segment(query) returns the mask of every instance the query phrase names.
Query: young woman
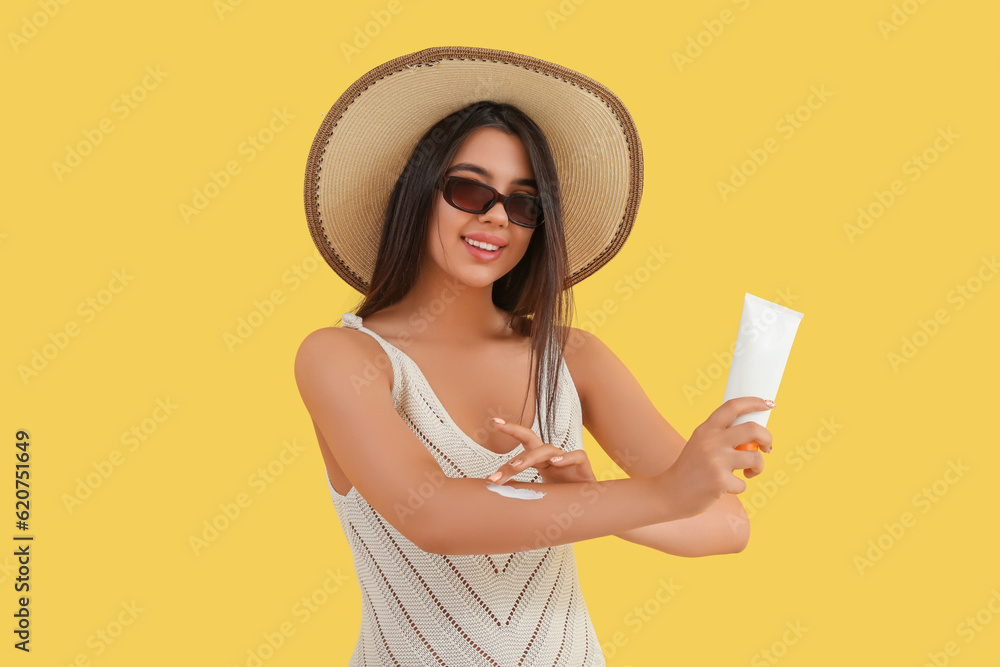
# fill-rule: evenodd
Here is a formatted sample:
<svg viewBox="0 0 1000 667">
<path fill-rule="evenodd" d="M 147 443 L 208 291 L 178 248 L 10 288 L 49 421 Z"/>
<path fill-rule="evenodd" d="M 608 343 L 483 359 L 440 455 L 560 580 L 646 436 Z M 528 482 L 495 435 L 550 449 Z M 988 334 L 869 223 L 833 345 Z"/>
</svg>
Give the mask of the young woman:
<svg viewBox="0 0 1000 667">
<path fill-rule="evenodd" d="M 734 449 L 752 440 L 770 452 L 771 435 L 754 422 L 727 428 L 738 415 L 772 408 L 774 403 L 751 397 L 727 401 L 686 440 L 658 413 L 629 371 L 596 336 L 570 326 L 571 285 L 602 267 L 622 246 L 634 219 L 642 183 L 641 148 L 631 118 L 619 100 L 600 84 L 566 68 L 518 54 L 483 49 L 439 48 L 403 56 L 378 67 L 354 84 L 331 109 L 314 143 L 307 168 L 306 206 L 313 238 L 332 268 L 365 296 L 356 312 L 343 314 L 343 326 L 319 329 L 305 338 L 294 361 L 297 384 L 315 426 L 334 504 L 352 551 L 362 595 L 361 631 L 350 665 L 604 665 L 604 658 L 579 587 L 572 543 L 610 534 L 672 554 L 694 556 L 741 551 L 748 540 L 748 520 L 736 495 L 746 488 L 735 469 L 751 477 L 763 471 L 762 452 Z M 630 478 L 597 481 L 582 446 L 583 425 Z M 504 102 L 476 101 L 484 90 Z"/>
</svg>

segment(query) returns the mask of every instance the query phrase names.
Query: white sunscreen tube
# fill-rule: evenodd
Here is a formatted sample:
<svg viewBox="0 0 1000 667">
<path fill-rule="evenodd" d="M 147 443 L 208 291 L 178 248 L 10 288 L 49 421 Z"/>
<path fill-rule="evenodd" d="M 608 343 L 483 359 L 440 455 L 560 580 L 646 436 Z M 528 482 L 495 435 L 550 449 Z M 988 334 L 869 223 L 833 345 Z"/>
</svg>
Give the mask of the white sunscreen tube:
<svg viewBox="0 0 1000 667">
<path fill-rule="evenodd" d="M 723 403 L 733 398 L 751 396 L 774 400 L 776 396 L 794 338 L 803 314 L 746 293 L 735 347 L 724 396 Z M 771 410 L 742 414 L 734 420 L 730 426 L 752 421 L 766 427 Z"/>
</svg>

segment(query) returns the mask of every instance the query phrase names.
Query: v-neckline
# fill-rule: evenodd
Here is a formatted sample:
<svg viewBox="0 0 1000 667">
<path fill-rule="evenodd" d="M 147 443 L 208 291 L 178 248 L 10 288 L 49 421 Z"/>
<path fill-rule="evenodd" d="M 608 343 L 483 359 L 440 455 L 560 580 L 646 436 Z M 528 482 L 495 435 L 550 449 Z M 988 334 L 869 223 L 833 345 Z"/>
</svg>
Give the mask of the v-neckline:
<svg viewBox="0 0 1000 667">
<path fill-rule="evenodd" d="M 507 452 L 499 453 L 485 447 L 470 437 L 459 427 L 443 404 L 416 361 L 401 349 L 383 338 L 376 332 L 364 326 L 362 318 L 358 318 L 360 321 L 357 327 L 364 328 L 385 344 L 399 352 L 413 367 L 427 390 L 431 398 L 450 427 L 463 438 L 466 443 L 471 445 L 487 455 L 494 457 L 509 457 L 525 449 L 523 443 L 519 443 L 516 447 Z M 539 428 L 539 414 L 536 406 L 531 430 L 537 435 Z M 542 389 L 538 386 L 536 393 Z"/>
</svg>

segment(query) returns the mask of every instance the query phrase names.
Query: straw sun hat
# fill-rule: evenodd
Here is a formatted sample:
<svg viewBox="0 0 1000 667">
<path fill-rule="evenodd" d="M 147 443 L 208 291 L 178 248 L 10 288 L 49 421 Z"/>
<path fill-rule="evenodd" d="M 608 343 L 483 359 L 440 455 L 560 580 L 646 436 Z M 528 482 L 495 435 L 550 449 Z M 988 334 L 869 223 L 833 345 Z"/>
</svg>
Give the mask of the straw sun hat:
<svg viewBox="0 0 1000 667">
<path fill-rule="evenodd" d="M 597 271 L 619 251 L 631 231 L 641 196 L 643 167 L 641 144 L 632 118 L 622 102 L 605 86 L 573 70 L 528 56 L 505 51 L 467 47 L 435 47 L 398 57 L 369 71 L 346 90 L 327 113 L 309 152 L 305 182 L 305 206 L 310 232 L 320 252 L 337 274 L 358 291 L 366 294 L 372 276 L 387 202 L 392 188 L 420 137 L 441 118 L 482 99 L 511 104 L 525 112 L 541 128 L 550 146 L 560 184 L 569 265 L 567 288 Z"/>
</svg>

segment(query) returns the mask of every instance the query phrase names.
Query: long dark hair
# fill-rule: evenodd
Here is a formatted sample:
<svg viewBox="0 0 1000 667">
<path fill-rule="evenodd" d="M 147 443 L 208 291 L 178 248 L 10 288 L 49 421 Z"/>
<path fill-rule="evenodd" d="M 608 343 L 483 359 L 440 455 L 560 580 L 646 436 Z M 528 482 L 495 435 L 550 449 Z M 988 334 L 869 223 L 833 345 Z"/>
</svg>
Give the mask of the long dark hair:
<svg viewBox="0 0 1000 667">
<path fill-rule="evenodd" d="M 532 236 L 524 256 L 516 266 L 493 284 L 492 298 L 494 305 L 508 314 L 508 325 L 521 335 L 530 337 L 530 359 L 540 358 L 535 385 L 541 389 L 543 371 L 549 375 L 548 392 L 544 398 L 536 391 L 536 409 L 543 442 L 548 442 L 552 432 L 554 406 L 564 348 L 568 339 L 573 305 L 572 289 L 567 286 L 568 259 L 565 240 L 558 178 L 548 142 L 539 127 L 521 110 L 511 105 L 487 101 L 480 101 L 454 112 L 431 127 L 418 142 L 395 184 L 386 209 L 380 243 L 369 289 L 355 313 L 364 318 L 400 300 L 414 286 L 422 259 L 424 243 L 436 188 L 459 148 L 472 131 L 485 127 L 498 129 L 521 140 L 528 153 L 544 211 L 544 222 Z M 549 349 L 547 369 L 543 363 L 545 349 Z"/>
</svg>

